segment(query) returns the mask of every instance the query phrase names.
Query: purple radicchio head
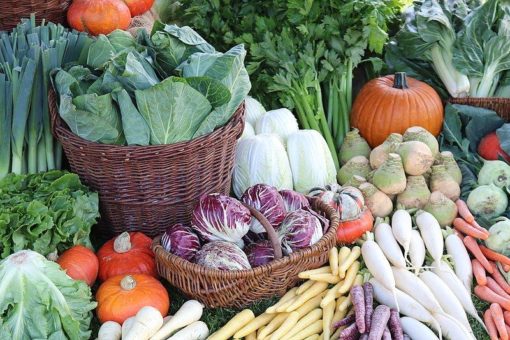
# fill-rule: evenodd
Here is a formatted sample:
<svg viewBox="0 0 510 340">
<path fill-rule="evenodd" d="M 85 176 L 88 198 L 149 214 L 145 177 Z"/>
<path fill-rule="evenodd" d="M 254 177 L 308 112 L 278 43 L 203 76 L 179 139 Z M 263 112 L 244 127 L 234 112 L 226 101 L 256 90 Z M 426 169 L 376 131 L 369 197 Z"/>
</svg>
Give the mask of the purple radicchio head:
<svg viewBox="0 0 510 340">
<path fill-rule="evenodd" d="M 256 267 L 264 265 L 274 260 L 274 250 L 270 241 L 262 241 L 258 243 L 253 243 L 245 248 L 245 252 L 252 267 Z"/>
<path fill-rule="evenodd" d="M 295 191 L 291 190 L 281 190 L 279 192 L 283 199 L 286 212 L 290 212 L 310 206 L 309 202 L 305 195 Z"/>
<path fill-rule="evenodd" d="M 309 247 L 319 241 L 323 235 L 323 229 L 320 220 L 310 212 L 302 209 L 287 214 L 278 231 L 278 234 L 282 244 L 283 249 L 288 253 L 304 248 Z"/>
<path fill-rule="evenodd" d="M 285 217 L 285 208 L 283 200 L 277 189 L 271 186 L 263 184 L 257 184 L 247 189 L 241 198 L 241 201 L 257 210 L 266 217 L 270 224 L 277 230 L 278 227 Z M 252 216 L 250 230 L 256 233 L 266 232 L 264 228 L 256 218 Z"/>
<path fill-rule="evenodd" d="M 198 251 L 195 258 L 195 262 L 200 265 L 220 270 L 243 270 L 251 268 L 250 264 L 246 255 L 239 247 L 232 243 L 223 241 L 214 241 L 204 245 L 201 250 Z"/>
<path fill-rule="evenodd" d="M 192 229 L 181 224 L 176 224 L 167 228 L 161 239 L 161 244 L 165 250 L 184 259 L 188 261 L 193 262 L 195 255 L 200 248 L 200 242 L 198 237 L 192 230 Z"/>
</svg>

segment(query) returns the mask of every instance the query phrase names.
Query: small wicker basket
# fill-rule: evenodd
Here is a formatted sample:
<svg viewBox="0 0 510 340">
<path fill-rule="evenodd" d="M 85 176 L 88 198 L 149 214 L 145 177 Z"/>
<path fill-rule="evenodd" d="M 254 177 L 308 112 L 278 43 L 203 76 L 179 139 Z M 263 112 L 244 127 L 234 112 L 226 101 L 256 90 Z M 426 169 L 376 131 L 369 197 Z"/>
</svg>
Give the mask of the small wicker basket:
<svg viewBox="0 0 510 340">
<path fill-rule="evenodd" d="M 468 97 L 466 98 L 450 98 L 448 101 L 452 104 L 456 104 L 467 105 L 485 108 L 495 111 L 498 115 L 506 121 L 510 121 L 510 98 L 474 98 Z"/>
<path fill-rule="evenodd" d="M 209 268 L 190 262 L 168 252 L 160 244 L 161 237 L 154 238 L 153 247 L 156 258 L 158 273 L 172 285 L 179 289 L 190 298 L 196 299 L 211 308 L 222 307 L 232 307 L 241 308 L 260 299 L 283 295 L 287 290 L 299 281 L 298 274 L 303 271 L 317 268 L 325 264 L 328 260 L 328 251 L 336 245 L 336 232 L 339 221 L 338 213 L 331 207 L 318 199 L 310 199 L 312 208 L 326 217 L 329 221 L 329 228 L 323 237 L 311 247 L 303 249 L 259 267 L 250 270 L 230 271 L 223 271 Z M 263 217 L 256 216 L 266 229 L 272 228 L 268 221 Z M 275 249 L 275 253 L 279 250 Z"/>
<path fill-rule="evenodd" d="M 4 30 L 5 31 L 12 29 L 19 23 L 21 19 L 30 17 L 30 13 L 35 13 L 36 19 L 39 22 L 44 19 L 44 20 L 62 24 L 66 23 L 66 11 L 72 0 L 0 0 L 0 31 Z"/>
<path fill-rule="evenodd" d="M 205 193 L 217 193 L 228 194 L 230 190 L 233 165 L 237 140 L 241 136 L 244 126 L 244 103 L 239 107 L 230 121 L 224 126 L 207 135 L 189 141 L 167 145 L 141 146 L 124 146 L 100 144 L 85 140 L 72 133 L 58 113 L 57 98 L 55 92 L 51 90 L 49 96 L 49 102 L 53 134 L 62 145 L 72 172 L 77 173 L 85 184 L 99 193 L 101 218 L 100 227 L 101 233 L 111 236 L 127 231 L 140 231 L 152 237 L 162 234 L 168 226 L 178 223 L 188 224 L 191 218 L 192 210 L 201 195 Z"/>
</svg>

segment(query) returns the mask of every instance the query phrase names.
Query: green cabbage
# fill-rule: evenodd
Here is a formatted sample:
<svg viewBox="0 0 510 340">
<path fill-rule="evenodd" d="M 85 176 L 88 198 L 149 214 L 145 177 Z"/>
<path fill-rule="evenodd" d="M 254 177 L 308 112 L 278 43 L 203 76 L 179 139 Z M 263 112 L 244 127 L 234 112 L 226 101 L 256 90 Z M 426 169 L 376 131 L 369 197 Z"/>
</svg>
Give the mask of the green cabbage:
<svg viewBox="0 0 510 340">
<path fill-rule="evenodd" d="M 91 312 L 97 305 L 92 299 L 90 288 L 82 281 L 72 279 L 55 263 L 47 260 L 41 255 L 31 250 L 23 250 L 9 256 L 0 263 L 0 339 L 22 340 L 37 339 L 68 339 L 75 340 L 88 339 L 91 333 L 89 329 L 92 316 Z"/>
</svg>

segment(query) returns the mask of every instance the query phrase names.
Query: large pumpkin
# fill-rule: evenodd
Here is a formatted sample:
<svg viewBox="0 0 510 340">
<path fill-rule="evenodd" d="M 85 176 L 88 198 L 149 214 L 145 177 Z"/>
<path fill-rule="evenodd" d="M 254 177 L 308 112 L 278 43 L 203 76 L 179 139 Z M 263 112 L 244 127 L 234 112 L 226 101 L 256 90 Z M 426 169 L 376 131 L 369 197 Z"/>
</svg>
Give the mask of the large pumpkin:
<svg viewBox="0 0 510 340">
<path fill-rule="evenodd" d="M 128 5 L 122 0 L 74 0 L 69 9 L 67 15 L 68 22 L 71 27 L 79 31 L 87 32 L 93 35 L 108 34 L 116 29 L 120 29 L 124 30 L 128 28 L 131 22 L 131 14 Z"/>
<path fill-rule="evenodd" d="M 151 248 L 152 243 L 152 239 L 140 232 L 124 232 L 117 237 L 106 242 L 97 253 L 99 261 L 99 280 L 104 281 L 110 277 L 118 275 L 137 274 L 146 274 L 158 278 L 155 261 L 154 254 Z"/>
<path fill-rule="evenodd" d="M 92 250 L 80 245 L 76 245 L 66 251 L 55 261 L 66 271 L 67 275 L 76 280 L 81 280 L 86 282 L 90 286 L 95 282 L 98 274 L 98 259 Z"/>
<path fill-rule="evenodd" d="M 317 197 L 324 202 L 335 208 L 339 215 L 341 221 L 353 220 L 358 218 L 364 210 L 364 198 L 360 190 L 356 188 L 348 186 L 342 187 L 336 183 L 331 185 L 327 185 L 323 188 L 315 188 L 310 191 L 310 196 Z"/>
<path fill-rule="evenodd" d="M 168 293 L 162 284 L 157 280 L 150 276 L 142 274 L 134 274 L 125 276 L 121 275 L 113 277 L 102 283 L 97 292 L 96 297 L 98 304 L 96 311 L 100 322 L 113 321 L 122 324 L 126 319 L 135 315 L 142 307 L 151 306 L 159 310 L 163 317 L 167 315 L 169 308 L 170 302 Z"/>
<path fill-rule="evenodd" d="M 357 128 L 372 148 L 382 144 L 391 133 L 398 133 L 403 134 L 409 127 L 420 126 L 426 129 L 435 136 L 439 135 L 442 127 L 444 110 L 440 97 L 432 87 L 425 83 L 409 77 L 405 73 L 401 72 L 395 74 L 373 79 L 363 86 L 354 103 L 351 114 L 351 123 L 353 127 Z"/>
</svg>

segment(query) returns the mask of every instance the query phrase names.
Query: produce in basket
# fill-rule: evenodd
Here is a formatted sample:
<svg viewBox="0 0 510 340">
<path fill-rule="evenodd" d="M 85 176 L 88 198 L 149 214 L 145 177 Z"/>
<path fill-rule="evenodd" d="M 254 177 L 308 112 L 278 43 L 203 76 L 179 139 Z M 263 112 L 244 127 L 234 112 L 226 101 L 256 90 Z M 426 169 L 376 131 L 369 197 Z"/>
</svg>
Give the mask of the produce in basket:
<svg viewBox="0 0 510 340">
<path fill-rule="evenodd" d="M 176 225 L 169 227 L 165 232 L 161 238 L 161 244 L 165 250 L 184 259 L 188 261 L 193 262 L 195 256 L 198 251 L 201 247 L 199 238 L 193 231 L 190 227 L 186 227 L 181 224 L 176 224 Z"/>
<path fill-rule="evenodd" d="M 245 191 L 241 198 L 241 202 L 242 202 L 254 208 L 265 216 L 274 229 L 277 229 L 284 219 L 285 217 L 286 211 L 283 199 L 277 189 L 271 186 L 264 184 L 256 184 Z M 262 233 L 266 231 L 265 229 L 255 217 L 251 217 L 250 231 L 257 233 Z"/>
<path fill-rule="evenodd" d="M 274 251 L 272 243 L 269 241 L 265 240 L 257 243 L 253 243 L 247 246 L 244 250 L 247 256 L 249 262 L 252 268 L 267 264 L 274 260 Z"/>
<path fill-rule="evenodd" d="M 98 259 L 92 250 L 80 245 L 72 247 L 61 254 L 56 261 L 66 272 L 66 274 L 75 280 L 84 280 L 90 287 L 94 284 L 98 275 L 99 265 Z"/>
<path fill-rule="evenodd" d="M 287 212 L 291 212 L 300 209 L 310 207 L 310 204 L 307 198 L 303 194 L 290 190 L 280 190 L 279 192 L 284 202 L 285 210 Z"/>
<path fill-rule="evenodd" d="M 279 238 L 281 241 L 283 247 L 286 251 L 289 254 L 299 249 L 310 247 L 321 239 L 323 235 L 323 228 L 320 220 L 310 212 L 301 209 L 288 213 L 278 229 Z"/>
<path fill-rule="evenodd" d="M 206 244 L 197 252 L 195 260 L 197 264 L 202 266 L 220 270 L 239 270 L 250 269 L 251 267 L 245 252 L 233 243 L 222 241 L 213 241 Z"/>
</svg>

